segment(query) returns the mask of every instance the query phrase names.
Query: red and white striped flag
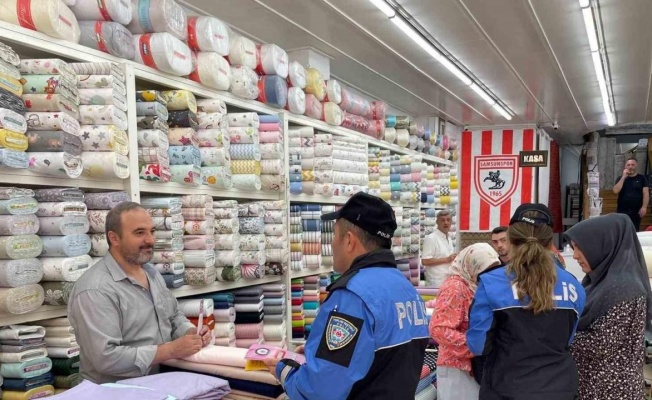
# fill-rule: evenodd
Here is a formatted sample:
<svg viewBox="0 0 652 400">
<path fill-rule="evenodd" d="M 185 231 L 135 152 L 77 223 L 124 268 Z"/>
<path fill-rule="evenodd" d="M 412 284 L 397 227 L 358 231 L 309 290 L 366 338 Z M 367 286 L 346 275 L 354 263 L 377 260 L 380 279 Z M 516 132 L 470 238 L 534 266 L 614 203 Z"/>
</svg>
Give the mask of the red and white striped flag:
<svg viewBox="0 0 652 400">
<path fill-rule="evenodd" d="M 519 168 L 519 151 L 536 150 L 536 138 L 534 129 L 518 129 L 520 130 L 466 131 L 462 133 L 461 178 L 459 227 L 460 231 L 477 232 L 485 232 L 502 225 L 507 226 L 513 213 L 520 204 L 535 201 L 535 168 Z"/>
</svg>

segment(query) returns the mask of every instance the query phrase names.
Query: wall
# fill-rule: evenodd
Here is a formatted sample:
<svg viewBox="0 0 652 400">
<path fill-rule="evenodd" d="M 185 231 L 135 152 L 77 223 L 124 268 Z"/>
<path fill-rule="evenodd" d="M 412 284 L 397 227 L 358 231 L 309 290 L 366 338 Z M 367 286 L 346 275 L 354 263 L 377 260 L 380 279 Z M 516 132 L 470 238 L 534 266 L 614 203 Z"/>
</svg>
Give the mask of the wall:
<svg viewBox="0 0 652 400">
<path fill-rule="evenodd" d="M 568 184 L 579 183 L 581 151 L 583 146 L 579 145 L 564 145 L 560 147 L 560 180 L 562 195 L 562 216 L 566 217 L 565 211 L 566 209 L 566 188 Z"/>
</svg>

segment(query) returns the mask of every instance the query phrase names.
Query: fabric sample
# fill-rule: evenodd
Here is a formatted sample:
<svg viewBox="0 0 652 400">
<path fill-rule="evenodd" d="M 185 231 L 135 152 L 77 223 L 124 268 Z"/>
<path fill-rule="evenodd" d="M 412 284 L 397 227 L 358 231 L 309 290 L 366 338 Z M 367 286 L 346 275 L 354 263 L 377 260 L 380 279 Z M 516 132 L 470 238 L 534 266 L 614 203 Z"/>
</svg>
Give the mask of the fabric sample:
<svg viewBox="0 0 652 400">
<path fill-rule="evenodd" d="M 0 261 L 0 287 L 7 287 L 12 288 L 39 283 L 43 276 L 43 269 L 41 261 L 35 258 L 29 258 L 31 259 L 13 260 L 4 260 Z"/>
</svg>

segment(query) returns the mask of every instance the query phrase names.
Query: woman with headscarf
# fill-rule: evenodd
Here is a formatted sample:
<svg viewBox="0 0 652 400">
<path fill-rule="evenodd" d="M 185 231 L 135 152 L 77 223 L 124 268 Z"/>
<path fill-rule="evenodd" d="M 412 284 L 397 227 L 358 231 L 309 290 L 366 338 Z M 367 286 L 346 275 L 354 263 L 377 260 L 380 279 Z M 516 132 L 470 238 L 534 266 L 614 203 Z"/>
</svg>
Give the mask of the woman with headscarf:
<svg viewBox="0 0 652 400">
<path fill-rule="evenodd" d="M 652 295 L 644 256 L 635 230 L 629 218 L 622 214 L 611 214 L 583 221 L 569 229 L 565 234 L 574 250 L 574 258 L 586 274 L 582 283 L 585 288 L 587 297 L 586 305 L 578 323 L 577 332 L 572 351 L 580 376 L 579 400 L 599 399 L 640 400 L 644 398 L 643 368 L 645 356 L 644 340 L 645 330 L 650 330 L 652 319 Z"/>
<path fill-rule="evenodd" d="M 480 273 L 488 268 L 500 265 L 500 260 L 498 254 L 489 244 L 479 243 L 467 247 L 458 254 L 452 263 L 447 277 L 440 288 L 429 327 L 430 335 L 439 343 L 439 355 L 437 363 L 437 398 L 441 400 L 469 400 L 478 399 L 479 386 L 471 375 L 471 361 L 472 355 L 466 344 L 466 332 L 468 328 L 469 311 L 477 285 L 477 278 Z"/>
</svg>

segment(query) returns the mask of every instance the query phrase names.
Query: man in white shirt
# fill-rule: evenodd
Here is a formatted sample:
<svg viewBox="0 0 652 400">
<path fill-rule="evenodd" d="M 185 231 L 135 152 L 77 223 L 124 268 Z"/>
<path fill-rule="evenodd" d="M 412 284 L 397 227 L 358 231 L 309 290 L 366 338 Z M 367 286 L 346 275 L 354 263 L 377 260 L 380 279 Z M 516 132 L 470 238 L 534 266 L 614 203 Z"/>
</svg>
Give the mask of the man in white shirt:
<svg viewBox="0 0 652 400">
<path fill-rule="evenodd" d="M 452 223 L 451 211 L 443 210 L 437 214 L 437 229 L 431 234 L 425 237 L 421 257 L 421 262 L 425 269 L 426 286 L 439 288 L 448 275 L 450 264 L 455 258 L 453 243 L 450 237 L 449 233 Z"/>
</svg>

